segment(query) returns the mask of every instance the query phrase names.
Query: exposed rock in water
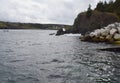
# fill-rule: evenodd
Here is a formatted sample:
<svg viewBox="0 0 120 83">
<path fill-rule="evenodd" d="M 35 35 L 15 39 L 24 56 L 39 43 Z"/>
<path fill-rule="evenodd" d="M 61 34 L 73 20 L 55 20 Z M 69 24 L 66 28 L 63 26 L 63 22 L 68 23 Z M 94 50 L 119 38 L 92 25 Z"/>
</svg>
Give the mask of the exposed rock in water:
<svg viewBox="0 0 120 83">
<path fill-rule="evenodd" d="M 64 26 L 59 29 L 56 34 L 58 37 L 58 35 L 62 35 L 68 33 L 70 33 L 70 29 L 72 28 L 72 25 L 67 25 L 69 26 Z"/>
<path fill-rule="evenodd" d="M 86 17 L 86 12 L 80 13 L 77 17 L 74 22 L 73 28 L 71 30 L 72 33 L 78 33 L 85 34 L 85 33 L 94 31 L 95 29 L 99 29 L 108 25 L 109 24 L 116 22 L 120 22 L 119 17 L 116 15 L 112 13 L 107 13 L 103 12 L 93 11 L 91 17 L 89 18 Z"/>
<path fill-rule="evenodd" d="M 59 36 L 57 35 L 62 35 L 66 33 L 66 32 L 65 28 L 61 28 L 61 29 L 57 31 L 56 35 Z"/>
<path fill-rule="evenodd" d="M 95 30 L 95 31 L 85 35 L 81 36 L 80 40 L 81 39 L 83 41 L 96 42 L 104 42 L 113 43 L 120 44 L 120 23 L 113 23 L 115 24 L 111 24 L 106 27 L 99 29 Z"/>
</svg>

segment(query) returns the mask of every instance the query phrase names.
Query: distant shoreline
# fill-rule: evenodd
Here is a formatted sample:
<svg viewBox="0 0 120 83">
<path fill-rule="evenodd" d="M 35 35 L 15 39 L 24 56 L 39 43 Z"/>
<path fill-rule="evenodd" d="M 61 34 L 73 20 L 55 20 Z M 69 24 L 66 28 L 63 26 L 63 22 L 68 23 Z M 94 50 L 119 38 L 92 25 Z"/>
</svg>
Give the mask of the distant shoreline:
<svg viewBox="0 0 120 83">
<path fill-rule="evenodd" d="M 62 28 L 63 27 L 70 27 L 73 25 L 66 25 L 62 24 L 64 25 L 60 24 L 45 24 L 31 23 L 22 23 L 8 22 L 4 22 L 0 21 L 0 29 L 18 29 L 16 30 L 21 29 L 30 29 L 34 30 L 32 29 L 40 30 L 38 29 L 51 30 L 58 30 Z"/>
</svg>

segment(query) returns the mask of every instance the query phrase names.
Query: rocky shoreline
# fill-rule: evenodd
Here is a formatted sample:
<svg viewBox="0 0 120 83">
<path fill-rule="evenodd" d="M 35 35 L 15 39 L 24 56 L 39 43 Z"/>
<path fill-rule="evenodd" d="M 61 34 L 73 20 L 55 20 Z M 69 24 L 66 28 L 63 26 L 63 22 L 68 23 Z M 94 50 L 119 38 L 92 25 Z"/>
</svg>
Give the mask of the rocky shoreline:
<svg viewBox="0 0 120 83">
<path fill-rule="evenodd" d="M 81 41 L 96 42 L 100 42 L 113 43 L 120 44 L 120 23 L 116 23 L 118 22 L 111 24 L 106 27 L 99 29 L 97 29 L 94 31 L 81 36 L 81 38 L 80 36 Z"/>
</svg>

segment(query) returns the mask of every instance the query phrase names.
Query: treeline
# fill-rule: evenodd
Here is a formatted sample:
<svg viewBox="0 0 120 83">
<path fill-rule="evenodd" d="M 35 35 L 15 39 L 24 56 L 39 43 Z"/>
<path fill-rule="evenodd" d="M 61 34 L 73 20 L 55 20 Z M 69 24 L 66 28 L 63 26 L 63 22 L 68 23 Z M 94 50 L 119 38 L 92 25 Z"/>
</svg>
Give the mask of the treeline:
<svg viewBox="0 0 120 83">
<path fill-rule="evenodd" d="M 57 30 L 61 28 L 62 27 L 72 27 L 70 25 L 66 25 L 56 24 L 44 24 L 30 23 L 16 23 L 8 22 L 4 22 L 0 21 L 0 29 L 48 29 Z"/>
<path fill-rule="evenodd" d="M 108 12 L 117 14 L 119 17 L 120 19 L 120 0 L 116 0 L 114 1 L 112 0 L 108 2 L 105 1 L 105 2 L 100 1 L 97 5 L 98 6 L 94 9 L 101 12 Z"/>
</svg>

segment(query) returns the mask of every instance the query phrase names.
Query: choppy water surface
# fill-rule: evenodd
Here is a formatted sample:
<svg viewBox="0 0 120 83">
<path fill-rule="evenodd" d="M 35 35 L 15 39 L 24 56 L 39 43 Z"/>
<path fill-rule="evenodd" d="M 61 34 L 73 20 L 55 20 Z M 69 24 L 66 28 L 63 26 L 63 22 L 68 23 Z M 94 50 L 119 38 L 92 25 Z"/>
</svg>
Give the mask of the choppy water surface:
<svg viewBox="0 0 120 83">
<path fill-rule="evenodd" d="M 102 44 L 98 44 L 83 42 L 81 42 L 77 36 L 69 36 L 65 35 L 61 36 L 50 36 L 49 34 L 57 31 L 43 30 L 12 30 L 6 31 L 0 30 L 0 83 L 120 83 L 120 53 L 109 52 L 96 50 L 96 49 L 106 47 L 110 47 L 110 45 Z"/>
</svg>

